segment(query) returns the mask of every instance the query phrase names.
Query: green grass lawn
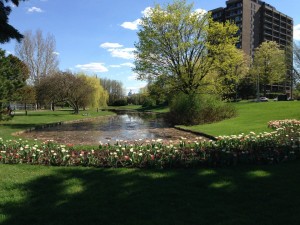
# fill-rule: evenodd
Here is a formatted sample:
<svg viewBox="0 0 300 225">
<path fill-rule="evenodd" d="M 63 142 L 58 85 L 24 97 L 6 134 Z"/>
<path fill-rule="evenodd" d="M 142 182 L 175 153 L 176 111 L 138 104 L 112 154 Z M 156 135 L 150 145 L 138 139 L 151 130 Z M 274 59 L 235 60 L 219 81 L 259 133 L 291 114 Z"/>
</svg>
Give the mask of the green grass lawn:
<svg viewBox="0 0 300 225">
<path fill-rule="evenodd" d="M 0 225 L 6 225 L 93 225 L 97 224 L 114 225 L 185 225 L 189 224 L 222 225 L 300 225 L 300 181 L 299 177 L 300 171 L 299 160 L 286 164 L 263 166 L 243 166 L 228 168 L 186 169 L 164 170 L 114 169 L 104 169 L 77 167 L 51 167 L 20 165 L 0 165 Z"/>
<path fill-rule="evenodd" d="M 12 138 L 12 133 L 28 129 L 34 127 L 38 125 L 57 122 L 74 120 L 83 119 L 99 116 L 113 115 L 113 113 L 106 111 L 102 111 L 96 112 L 96 110 L 92 110 L 82 111 L 77 115 L 73 114 L 71 110 L 59 110 L 55 111 L 43 110 L 36 111 L 29 111 L 27 117 L 23 111 L 17 111 L 13 119 L 8 121 L 0 121 L 0 137 L 5 138 L 3 139 L 8 139 Z M 82 115 L 87 114 L 89 115 Z"/>
<path fill-rule="evenodd" d="M 96 224 L 115 225 L 192 225 L 196 224 L 213 225 L 300 225 L 300 212 L 300 160 L 277 165 L 243 166 L 224 168 L 211 168 L 160 170 L 120 169 L 73 167 L 55 167 L 20 165 L 0 165 L 0 225 L 92 225 Z M 210 134 L 230 134 L 243 132 L 267 130 L 266 125 L 269 120 L 291 118 L 300 119 L 300 102 L 272 102 L 268 103 L 236 103 L 239 115 L 235 118 L 218 123 L 193 127 L 198 130 Z M 44 123 L 87 118 L 81 114 L 75 116 L 69 111 L 39 111 L 29 112 L 29 116 L 21 115 L 16 115 L 13 120 L 0 123 L 0 137 L 9 138 L 11 133 Z M 110 115 L 110 112 L 89 112 L 90 116 Z"/>
<path fill-rule="evenodd" d="M 235 105 L 238 115 L 234 118 L 215 123 L 202 125 L 190 126 L 179 126 L 189 130 L 200 132 L 211 135 L 215 136 L 236 134 L 254 132 L 262 132 L 272 130 L 267 127 L 267 123 L 271 120 L 288 119 L 300 119 L 300 101 L 295 101 L 289 102 L 268 102 L 254 103 L 245 102 L 235 103 L 229 103 Z"/>
</svg>

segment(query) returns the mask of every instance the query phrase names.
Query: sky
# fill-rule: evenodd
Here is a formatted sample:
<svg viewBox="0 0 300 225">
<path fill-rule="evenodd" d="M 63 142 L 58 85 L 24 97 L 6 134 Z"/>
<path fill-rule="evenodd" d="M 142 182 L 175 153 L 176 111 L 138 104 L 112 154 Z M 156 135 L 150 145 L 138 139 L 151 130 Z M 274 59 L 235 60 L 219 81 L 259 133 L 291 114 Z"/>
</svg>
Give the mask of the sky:
<svg viewBox="0 0 300 225">
<path fill-rule="evenodd" d="M 165 5 L 172 2 L 172 0 L 62 0 L 30 0 L 20 3 L 19 7 L 14 7 L 9 17 L 9 23 L 21 32 L 30 31 L 34 32 L 39 29 L 43 32 L 44 36 L 50 34 L 54 36 L 56 41 L 56 51 L 59 61 L 59 68 L 63 71 L 70 70 L 74 72 L 84 72 L 90 75 L 96 75 L 101 78 L 106 78 L 121 81 L 127 92 L 137 93 L 140 89 L 146 85 L 146 81 L 140 81 L 136 80 L 136 75 L 132 70 L 134 59 L 133 52 L 134 48 L 134 44 L 138 42 L 137 32 L 139 28 L 138 23 L 139 19 L 146 13 L 149 7 L 154 7 L 156 4 Z M 300 41 L 300 15 L 299 11 L 300 5 L 300 0 L 266 0 L 266 2 L 273 6 L 278 10 L 294 19 L 294 40 Z M 219 7 L 225 7 L 225 0 L 199 0 L 191 1 L 186 2 L 194 4 L 194 10 L 203 9 L 207 11 Z M 9 53 L 14 54 L 16 42 L 17 41 L 13 40 L 5 44 L 0 44 L 0 48 L 5 50 Z"/>
</svg>

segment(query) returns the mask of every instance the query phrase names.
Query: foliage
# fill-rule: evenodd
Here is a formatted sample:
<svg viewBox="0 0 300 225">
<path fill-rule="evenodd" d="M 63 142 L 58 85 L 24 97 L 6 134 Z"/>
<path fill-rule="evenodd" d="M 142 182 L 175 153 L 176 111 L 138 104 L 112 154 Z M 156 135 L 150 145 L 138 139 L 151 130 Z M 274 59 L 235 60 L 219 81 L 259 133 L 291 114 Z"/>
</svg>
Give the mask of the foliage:
<svg viewBox="0 0 300 225">
<path fill-rule="evenodd" d="M 100 82 L 102 86 L 107 92 L 109 96 L 108 101 L 108 105 L 113 105 L 115 101 L 123 98 L 124 96 L 125 90 L 124 90 L 122 82 L 105 78 L 101 78 L 100 81 Z"/>
<path fill-rule="evenodd" d="M 280 50 L 279 46 L 276 42 L 272 41 L 265 41 L 256 49 L 252 66 L 251 71 L 253 75 L 253 79 L 258 80 L 263 87 L 264 95 L 266 95 L 266 85 L 271 84 L 278 83 L 282 82 L 285 78 L 287 69 L 286 71 L 285 54 L 283 50 Z"/>
<path fill-rule="evenodd" d="M 27 113 L 27 104 L 30 103 L 36 103 L 36 90 L 33 86 L 27 85 L 17 91 L 17 100 L 22 103 L 24 104 L 24 108 L 26 113 Z"/>
<path fill-rule="evenodd" d="M 250 63 L 250 59 L 248 55 L 247 55 L 241 50 L 232 45 L 227 47 L 227 51 L 218 57 L 216 65 L 215 70 L 214 69 L 215 74 L 213 74 L 207 79 L 212 79 L 211 84 L 212 82 L 213 88 L 214 93 L 219 94 L 224 99 L 237 99 L 238 95 L 238 88 L 239 86 L 247 76 L 249 71 Z"/>
<path fill-rule="evenodd" d="M 92 87 L 94 91 L 91 94 L 90 99 L 90 103 L 88 106 L 95 108 L 103 107 L 107 106 L 107 102 L 109 97 L 107 92 L 101 85 L 101 83 L 99 79 L 96 78 L 98 77 L 91 77 L 84 74 L 79 74 L 79 76 L 83 76 L 82 77 L 90 87 Z"/>
<path fill-rule="evenodd" d="M 0 121 L 2 118 L 2 111 L 5 103 L 9 102 L 9 101 L 13 100 L 14 97 L 17 91 L 24 86 L 28 77 L 28 69 L 26 65 L 19 59 L 15 56 L 11 55 L 6 56 L 4 51 L 0 49 Z"/>
<path fill-rule="evenodd" d="M 211 95 L 205 95 L 193 94 L 195 95 L 178 94 L 171 103 L 170 108 L 170 120 L 175 124 L 179 124 L 190 125 L 197 124 L 210 123 L 222 120 L 228 118 L 230 118 L 236 115 L 236 111 L 232 105 L 227 104 L 223 102 L 215 96 Z"/>
<path fill-rule="evenodd" d="M 169 84 L 167 77 L 162 75 L 163 76 L 156 77 L 158 78 L 154 81 L 148 83 L 147 88 L 148 93 L 150 98 L 155 100 L 156 101 L 156 105 L 159 105 L 168 103 L 172 97 L 174 93 L 172 90 L 171 84 Z"/>
<path fill-rule="evenodd" d="M 124 106 L 128 105 L 127 100 L 126 98 L 121 98 L 123 99 L 116 99 L 113 103 L 112 105 L 115 106 Z"/>
<path fill-rule="evenodd" d="M 155 100 L 149 96 L 147 96 L 147 98 L 146 96 L 142 105 L 142 107 L 153 107 L 157 105 Z"/>
<path fill-rule="evenodd" d="M 90 105 L 92 105 L 99 93 L 95 94 L 96 89 L 94 88 L 97 86 L 98 90 L 102 88 L 97 85 L 94 87 L 94 83 L 92 87 L 90 81 L 89 83 L 89 78 L 85 78 L 83 75 L 79 76 L 70 72 L 58 72 L 53 75 L 44 77 L 43 77 L 40 83 L 37 87 L 37 90 L 40 101 L 41 100 L 52 103 L 64 102 L 69 104 L 73 109 L 75 114 L 79 114 L 79 108 L 84 108 Z M 96 83 L 100 85 L 97 81 Z M 100 101 L 101 99 L 97 99 Z"/>
<path fill-rule="evenodd" d="M 129 104 L 138 105 L 142 105 L 147 97 L 145 94 L 139 93 L 134 93 L 136 94 L 132 94 L 132 95 L 127 97 L 127 103 Z"/>
<path fill-rule="evenodd" d="M 0 3 L 0 43 L 3 43 L 8 42 L 12 39 L 15 39 L 20 42 L 23 37 L 23 35 L 19 33 L 19 31 L 9 24 L 8 17 L 11 12 L 11 8 L 19 5 L 20 2 L 26 0 L 4 0 L 6 1 L 1 0 Z"/>
<path fill-rule="evenodd" d="M 56 48 L 55 37 L 49 34 L 44 38 L 41 30 L 37 30 L 35 34 L 30 31 L 24 32 L 24 37 L 21 42 L 16 44 L 15 50 L 16 54 L 28 67 L 30 71 L 30 78 L 29 83 L 32 85 L 38 85 L 43 77 L 51 75 L 58 71 L 58 60 L 56 52 Z"/>
<path fill-rule="evenodd" d="M 187 94 L 192 94 L 198 92 L 206 83 L 202 81 L 209 73 L 211 69 L 214 69 L 217 62 L 217 58 L 221 56 L 226 52 L 228 47 L 234 46 L 237 40 L 235 36 L 238 28 L 234 25 L 227 22 L 226 24 L 215 22 L 210 18 L 210 14 L 205 14 L 198 11 L 192 11 L 193 5 L 186 4 L 186 1 L 176 1 L 172 4 L 169 4 L 164 8 L 158 5 L 151 9 L 149 14 L 142 18 L 141 28 L 138 33 L 139 41 L 135 45 L 136 49 L 135 54 L 136 58 L 134 71 L 138 74 L 138 79 L 153 81 L 157 81 L 160 77 L 164 77 L 172 89 Z"/>
<path fill-rule="evenodd" d="M 168 143 L 164 143 L 161 139 L 150 141 L 144 141 L 142 140 L 131 143 L 120 141 L 115 144 L 100 144 L 97 149 L 90 150 L 76 149 L 71 145 L 61 145 L 48 141 L 41 144 L 30 145 L 22 140 L 16 141 L 5 141 L 0 138 L 0 163 L 11 164 L 17 164 L 21 163 L 37 165 L 70 166 L 118 167 L 137 167 L 141 168 L 146 167 L 166 168 L 175 167 L 188 167 L 200 165 L 234 165 L 244 163 L 259 164 L 264 163 L 277 163 L 289 160 L 293 160 L 300 157 L 300 141 L 299 143 L 300 120 L 295 123 L 286 122 L 281 124 L 274 132 L 255 134 L 253 131 L 246 135 L 219 136 L 216 140 L 190 142 L 183 139 L 177 144 L 172 142 Z"/>
</svg>

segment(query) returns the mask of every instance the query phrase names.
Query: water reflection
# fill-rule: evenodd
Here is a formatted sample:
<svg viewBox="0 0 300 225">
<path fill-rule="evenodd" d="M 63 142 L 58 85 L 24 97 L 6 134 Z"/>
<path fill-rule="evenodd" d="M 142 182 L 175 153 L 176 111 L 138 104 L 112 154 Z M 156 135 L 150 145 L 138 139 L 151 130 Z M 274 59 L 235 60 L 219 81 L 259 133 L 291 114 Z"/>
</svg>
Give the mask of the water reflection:
<svg viewBox="0 0 300 225">
<path fill-rule="evenodd" d="M 115 116 L 105 117 L 100 117 L 96 119 L 88 121 L 76 122 L 55 127 L 51 127 L 36 131 L 23 134 L 27 137 L 45 140 L 46 139 L 52 139 L 58 142 L 63 143 L 86 144 L 97 144 L 100 142 L 105 143 L 109 141 L 114 142 L 117 140 L 125 140 L 132 141 L 142 139 L 157 139 L 159 138 L 168 140 L 172 139 L 173 140 L 178 139 L 181 137 L 195 137 L 195 135 L 174 129 L 171 125 L 166 122 L 161 114 L 130 112 L 124 112 Z"/>
</svg>

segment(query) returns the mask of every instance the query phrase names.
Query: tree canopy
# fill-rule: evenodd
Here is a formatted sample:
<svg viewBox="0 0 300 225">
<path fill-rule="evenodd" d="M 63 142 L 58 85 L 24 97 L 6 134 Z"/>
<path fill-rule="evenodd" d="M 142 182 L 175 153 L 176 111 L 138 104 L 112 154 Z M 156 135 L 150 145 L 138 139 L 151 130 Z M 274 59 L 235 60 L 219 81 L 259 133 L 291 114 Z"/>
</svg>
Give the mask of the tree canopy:
<svg viewBox="0 0 300 225">
<path fill-rule="evenodd" d="M 122 99 L 124 96 L 125 90 L 124 90 L 122 82 L 115 80 L 113 80 L 105 78 L 101 78 L 100 80 L 101 86 L 105 89 L 108 94 L 108 103 L 109 105 L 113 105 L 116 101 Z"/>
<path fill-rule="evenodd" d="M 0 51 L 0 100 L 5 101 L 13 100 L 12 99 L 16 91 L 21 88 L 26 84 L 26 80 L 28 79 L 29 73 L 27 66 L 19 59 L 12 55 L 5 56 L 5 51 L 1 50 Z"/>
<path fill-rule="evenodd" d="M 286 63 L 285 54 L 284 50 L 281 50 L 279 46 L 276 42 L 272 41 L 265 41 L 255 50 L 254 57 L 252 65 L 251 72 L 263 87 L 264 95 L 266 95 L 266 85 L 271 84 L 278 83 L 282 82 L 285 78 L 287 70 Z"/>
<path fill-rule="evenodd" d="M 11 3 L 16 6 L 18 6 L 20 1 L 26 1 L 24 0 L 0 0 L 0 43 L 3 43 L 8 42 L 12 39 L 17 39 L 15 40 L 20 41 L 23 37 L 23 35 L 15 28 L 11 25 L 10 26 L 9 21 L 8 17 L 11 12 L 11 6 L 8 4 Z"/>
<path fill-rule="evenodd" d="M 58 72 L 54 74 L 42 78 L 40 84 L 37 85 L 37 91 L 38 99 L 46 104 L 66 103 L 73 108 L 75 114 L 78 114 L 80 108 L 84 108 L 89 106 L 93 107 L 97 107 L 106 106 L 107 95 L 103 88 L 102 88 L 98 79 L 81 74 L 80 75 L 69 72 Z"/>
<path fill-rule="evenodd" d="M 2 118 L 2 111 L 4 106 L 5 108 L 5 103 L 7 103 L 15 98 L 17 94 L 17 91 L 24 86 L 29 75 L 29 72 L 27 67 L 21 60 L 16 57 L 12 55 L 10 55 L 6 56 L 5 51 L 4 51 L 0 49 L 0 121 Z"/>
<path fill-rule="evenodd" d="M 30 71 L 30 76 L 29 83 L 33 85 L 38 85 L 42 77 L 51 75 L 58 71 L 58 60 L 56 52 L 56 47 L 55 36 L 48 34 L 45 38 L 41 30 L 38 30 L 34 33 L 28 31 L 24 33 L 24 37 L 21 42 L 16 44 L 15 50 L 16 54 L 28 67 Z"/>
<path fill-rule="evenodd" d="M 145 80 L 154 81 L 163 76 L 170 86 L 175 90 L 188 94 L 197 92 L 205 84 L 204 79 L 215 66 L 218 62 L 218 57 L 224 54 L 229 47 L 234 46 L 237 40 L 236 33 L 238 29 L 235 25 L 229 22 L 223 23 L 214 22 L 211 18 L 209 13 L 193 11 L 193 5 L 178 0 L 173 3 L 162 7 L 158 5 L 151 9 L 150 13 L 142 18 L 141 28 L 138 33 L 139 40 L 135 45 L 136 49 L 135 54 L 136 58 L 134 71 L 138 74 L 138 79 Z"/>
</svg>

